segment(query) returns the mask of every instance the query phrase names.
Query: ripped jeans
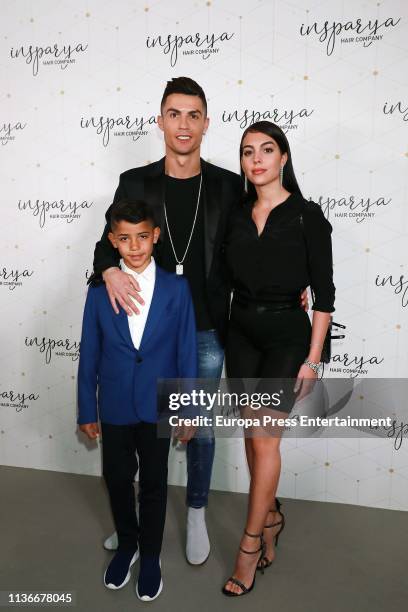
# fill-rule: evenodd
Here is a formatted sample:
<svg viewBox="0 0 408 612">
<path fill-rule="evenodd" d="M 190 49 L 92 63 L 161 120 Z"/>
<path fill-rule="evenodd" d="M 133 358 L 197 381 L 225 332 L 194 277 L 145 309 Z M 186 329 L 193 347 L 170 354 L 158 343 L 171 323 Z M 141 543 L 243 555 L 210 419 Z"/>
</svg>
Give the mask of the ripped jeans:
<svg viewBox="0 0 408 612">
<path fill-rule="evenodd" d="M 214 432 L 211 427 L 200 427 L 198 437 L 194 437 L 188 442 L 186 451 L 187 459 L 187 485 L 186 502 L 189 507 L 198 508 L 207 506 L 215 448 Z M 222 372 L 224 353 L 215 330 L 197 331 L 198 351 L 198 378 L 207 378 L 220 379 Z"/>
</svg>

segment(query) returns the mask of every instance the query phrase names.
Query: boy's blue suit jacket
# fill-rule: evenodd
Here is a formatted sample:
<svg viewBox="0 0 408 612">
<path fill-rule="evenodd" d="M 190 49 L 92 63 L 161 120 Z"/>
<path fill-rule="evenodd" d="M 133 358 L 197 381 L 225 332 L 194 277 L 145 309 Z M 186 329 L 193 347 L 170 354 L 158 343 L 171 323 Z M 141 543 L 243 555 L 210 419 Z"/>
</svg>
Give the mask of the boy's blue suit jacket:
<svg viewBox="0 0 408 612">
<path fill-rule="evenodd" d="M 193 306 L 187 279 L 168 273 L 156 265 L 155 284 L 151 303 L 139 350 L 135 349 L 131 338 L 127 314 L 121 307 L 118 316 L 114 313 L 104 284 L 89 287 L 84 311 L 78 374 L 78 425 L 99 421 L 120 425 L 142 422 L 157 422 L 157 378 L 195 378 L 197 374 L 197 351 L 196 328 Z"/>
</svg>

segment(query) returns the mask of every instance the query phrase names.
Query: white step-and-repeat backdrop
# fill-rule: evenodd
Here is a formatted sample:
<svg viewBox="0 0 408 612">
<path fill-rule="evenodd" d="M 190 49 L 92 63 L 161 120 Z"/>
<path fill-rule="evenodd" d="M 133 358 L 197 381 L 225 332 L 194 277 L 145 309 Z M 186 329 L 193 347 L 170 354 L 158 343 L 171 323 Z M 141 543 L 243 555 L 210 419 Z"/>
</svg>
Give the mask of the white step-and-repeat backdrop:
<svg viewBox="0 0 408 612">
<path fill-rule="evenodd" d="M 346 326 L 344 339 L 334 342 L 333 358 L 324 375 L 356 379 L 408 376 L 407 268 L 408 104 L 408 4 L 402 0 L 366 1 L 266 0 L 145 0 L 36 0 L 2 0 L 0 48 L 0 163 L 2 231 L 0 273 L 1 317 L 0 460 L 2 464 L 87 474 L 100 474 L 100 451 L 76 435 L 76 379 L 82 311 L 95 243 L 103 230 L 105 210 L 111 202 L 120 172 L 162 157 L 164 141 L 156 123 L 162 91 L 169 77 L 187 75 L 201 83 L 208 97 L 210 126 L 203 145 L 203 158 L 238 172 L 238 146 L 242 130 L 257 119 L 270 119 L 285 128 L 292 148 L 295 168 L 305 196 L 319 202 L 333 226 L 337 322 Z M 350 438 L 283 440 L 283 467 L 279 493 L 283 496 L 408 510 L 408 440 L 394 437 L 365 437 L 350 431 Z M 216 489 L 247 491 L 248 480 L 241 440 L 218 440 L 212 485 Z M 172 450 L 169 482 L 185 483 L 185 453 Z"/>
</svg>

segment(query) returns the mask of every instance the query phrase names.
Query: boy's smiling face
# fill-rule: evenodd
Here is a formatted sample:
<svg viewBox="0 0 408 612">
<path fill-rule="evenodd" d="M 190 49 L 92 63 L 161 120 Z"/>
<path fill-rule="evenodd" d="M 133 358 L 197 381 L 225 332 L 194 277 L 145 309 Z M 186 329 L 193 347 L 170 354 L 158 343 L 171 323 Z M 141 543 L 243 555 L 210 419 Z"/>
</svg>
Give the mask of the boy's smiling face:
<svg viewBox="0 0 408 612">
<path fill-rule="evenodd" d="M 109 239 L 114 247 L 117 248 L 126 265 L 131 269 L 139 273 L 141 273 L 150 263 L 154 244 L 157 243 L 160 233 L 160 228 L 154 226 L 150 220 L 146 220 L 136 224 L 121 220 L 113 224 L 112 230 L 108 235 Z"/>
</svg>

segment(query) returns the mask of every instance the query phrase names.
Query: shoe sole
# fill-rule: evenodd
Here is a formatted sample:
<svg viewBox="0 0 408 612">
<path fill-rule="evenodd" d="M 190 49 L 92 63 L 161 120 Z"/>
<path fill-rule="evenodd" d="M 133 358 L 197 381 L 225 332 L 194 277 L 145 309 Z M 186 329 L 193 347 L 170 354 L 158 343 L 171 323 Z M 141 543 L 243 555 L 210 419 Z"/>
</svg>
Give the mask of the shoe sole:
<svg viewBox="0 0 408 612">
<path fill-rule="evenodd" d="M 103 578 L 104 586 L 109 589 L 113 590 L 117 590 L 122 588 L 129 582 L 131 575 L 131 569 L 132 567 L 139 557 L 139 550 L 137 550 L 132 558 L 132 559 L 129 565 L 129 569 L 124 581 L 119 585 L 118 586 L 111 583 L 107 584 L 105 580 L 106 578 L 106 574 L 107 570 L 105 570 L 104 576 Z"/>
<path fill-rule="evenodd" d="M 199 566 L 204 565 L 207 561 L 210 555 L 210 551 L 211 552 L 210 550 L 207 556 L 204 560 L 197 563 L 198 562 L 193 562 L 188 559 L 187 554 L 186 557 L 186 561 L 187 561 L 189 565 L 194 566 Z"/>
<path fill-rule="evenodd" d="M 163 583 L 162 579 L 161 579 L 158 591 L 157 592 L 153 597 L 149 597 L 148 595 L 140 596 L 138 591 L 138 587 L 136 583 L 136 594 L 138 598 L 142 601 L 149 602 L 154 600 L 159 596 L 162 591 L 163 587 Z"/>
</svg>

